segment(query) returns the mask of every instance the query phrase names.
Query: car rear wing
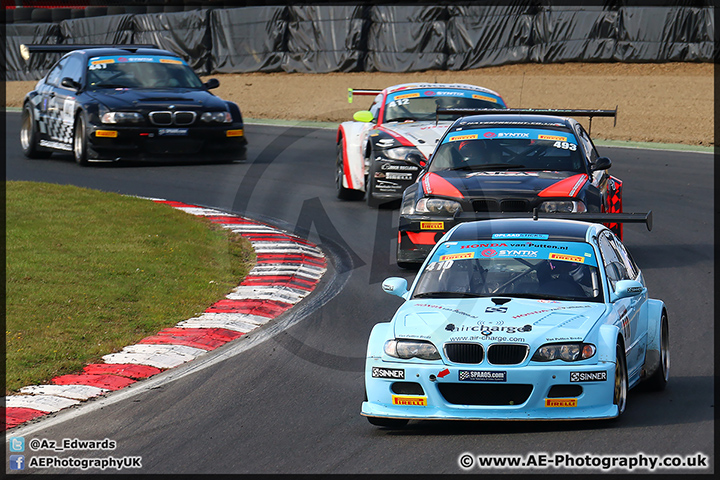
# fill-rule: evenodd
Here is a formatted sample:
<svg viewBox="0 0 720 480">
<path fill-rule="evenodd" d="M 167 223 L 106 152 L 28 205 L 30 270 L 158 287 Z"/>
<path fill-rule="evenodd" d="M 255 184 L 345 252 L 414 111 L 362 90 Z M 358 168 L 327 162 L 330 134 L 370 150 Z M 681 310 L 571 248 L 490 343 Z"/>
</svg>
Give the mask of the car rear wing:
<svg viewBox="0 0 720 480">
<path fill-rule="evenodd" d="M 589 117 L 588 135 L 591 131 L 592 119 L 595 117 L 613 117 L 614 121 L 613 126 L 616 126 L 618 105 L 614 110 L 590 109 L 498 109 L 447 108 L 436 108 L 436 124 L 440 114 L 446 114 L 466 116 L 473 115 L 500 114 L 520 114 L 551 115 L 566 117 Z"/>
<path fill-rule="evenodd" d="M 653 226 L 652 211 L 642 213 L 638 212 L 628 213 L 596 213 L 592 212 L 574 213 L 540 212 L 536 207 L 533 212 L 477 212 L 469 214 L 462 214 L 464 220 L 470 220 L 470 218 L 465 218 L 465 215 L 477 220 L 516 218 L 531 218 L 536 221 L 539 218 L 546 218 L 572 220 L 583 221 L 594 223 L 642 223 L 646 224 L 647 230 L 651 231 Z"/>
<path fill-rule="evenodd" d="M 348 103 L 353 103 L 353 95 L 376 95 L 382 92 L 382 90 L 372 89 L 358 89 L 348 88 Z"/>
<path fill-rule="evenodd" d="M 27 62 L 31 54 L 36 53 L 65 53 L 76 50 L 80 50 L 94 48 L 116 48 L 130 51 L 134 51 L 140 48 L 160 48 L 156 45 L 152 44 L 121 44 L 117 45 L 113 44 L 20 44 L 20 51 L 21 57 Z"/>
</svg>

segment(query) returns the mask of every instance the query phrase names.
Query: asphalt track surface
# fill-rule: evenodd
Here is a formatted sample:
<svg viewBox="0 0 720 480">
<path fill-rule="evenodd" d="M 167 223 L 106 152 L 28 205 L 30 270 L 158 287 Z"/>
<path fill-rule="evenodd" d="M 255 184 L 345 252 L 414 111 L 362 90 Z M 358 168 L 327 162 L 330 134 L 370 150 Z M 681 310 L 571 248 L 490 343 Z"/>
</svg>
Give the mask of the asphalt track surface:
<svg viewBox="0 0 720 480">
<path fill-rule="evenodd" d="M 49 160 L 25 160 L 18 143 L 20 113 L 7 113 L 6 178 L 74 185 L 123 194 L 157 197 L 221 209 L 279 226 L 319 244 L 328 254 L 330 265 L 322 284 L 307 300 L 305 308 L 263 333 L 253 333 L 210 354 L 214 360 L 192 368 L 180 367 L 150 379 L 148 387 L 131 387 L 10 432 L 30 438 L 116 440 L 117 448 L 111 452 L 37 452 L 46 455 L 80 458 L 142 456 L 142 469 L 125 473 L 194 473 L 375 474 L 464 473 L 457 462 L 462 453 L 483 456 L 542 454 L 647 455 L 692 455 L 699 452 L 709 457 L 709 470 L 659 470 L 654 473 L 712 473 L 714 469 L 714 293 L 713 158 L 710 154 L 601 147 L 600 152 L 613 160 L 612 173 L 624 181 L 624 211 L 654 211 L 653 232 L 638 224 L 625 225 L 625 242 L 643 271 L 652 297 L 665 300 L 670 320 L 671 379 L 664 393 L 631 390 L 626 414 L 617 422 L 411 422 L 403 431 L 374 428 L 359 413 L 364 394 L 363 369 L 367 339 L 374 323 L 388 320 L 403 300 L 383 293 L 379 283 L 388 276 L 414 276 L 394 265 L 396 210 L 371 210 L 362 202 L 344 202 L 335 198 L 334 183 L 335 132 L 331 129 L 246 125 L 249 140 L 248 161 L 227 165 L 102 165 L 85 168 L 77 166 L 71 158 L 55 155 Z M 504 473 L 601 473 L 601 469 L 515 469 Z M 78 469 L 43 469 L 42 473 L 82 472 Z M 474 467 L 469 473 L 491 473 Z"/>
</svg>

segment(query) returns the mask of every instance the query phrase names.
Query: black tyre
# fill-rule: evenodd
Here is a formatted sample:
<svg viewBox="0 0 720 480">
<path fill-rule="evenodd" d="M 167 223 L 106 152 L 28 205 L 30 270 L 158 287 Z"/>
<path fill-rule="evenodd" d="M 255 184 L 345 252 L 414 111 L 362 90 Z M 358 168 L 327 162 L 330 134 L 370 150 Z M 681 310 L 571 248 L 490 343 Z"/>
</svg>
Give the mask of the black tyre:
<svg viewBox="0 0 720 480">
<path fill-rule="evenodd" d="M 380 417 L 371 417 L 366 417 L 371 424 L 376 426 L 388 428 L 398 429 L 403 427 L 407 425 L 408 421 L 407 419 L 386 418 Z"/>
<path fill-rule="evenodd" d="M 628 386 L 628 377 L 626 360 L 624 348 L 619 342 L 616 347 L 616 363 L 614 379 L 614 387 L 613 404 L 618 405 L 618 414 L 616 418 L 618 418 L 625 412 L 627 404 Z"/>
<path fill-rule="evenodd" d="M 645 385 L 649 390 L 660 391 L 664 390 L 667 384 L 669 377 L 670 358 L 669 355 L 669 347 L 668 324 L 667 316 L 664 312 L 661 319 L 660 344 L 660 365 L 653 375 L 646 380 Z"/>
<path fill-rule="evenodd" d="M 335 177 L 337 197 L 343 200 L 352 200 L 356 201 L 362 199 L 364 192 L 347 188 L 343 186 L 343 179 L 345 175 L 344 164 L 344 153 L 342 145 L 343 140 L 341 139 L 337 146 L 336 169 L 336 175 Z"/>
<path fill-rule="evenodd" d="M 73 152 L 76 163 L 82 166 L 88 166 L 88 151 L 86 130 L 87 132 L 85 117 L 83 113 L 79 112 L 76 118 L 73 134 Z"/>
<path fill-rule="evenodd" d="M 47 150 L 43 150 L 38 146 L 39 138 L 38 139 L 37 123 L 34 116 L 34 111 L 31 105 L 28 102 L 24 107 L 22 112 L 20 136 L 21 146 L 24 155 L 28 158 L 34 159 L 41 158 L 48 158 L 52 152 Z"/>
</svg>

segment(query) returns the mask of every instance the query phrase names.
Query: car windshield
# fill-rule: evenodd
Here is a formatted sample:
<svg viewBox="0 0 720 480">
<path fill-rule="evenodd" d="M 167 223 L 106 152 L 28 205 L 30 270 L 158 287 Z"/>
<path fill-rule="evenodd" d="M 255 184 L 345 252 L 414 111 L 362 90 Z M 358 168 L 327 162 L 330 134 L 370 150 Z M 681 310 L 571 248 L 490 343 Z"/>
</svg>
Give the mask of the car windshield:
<svg viewBox="0 0 720 480">
<path fill-rule="evenodd" d="M 447 242 L 440 246 L 419 276 L 412 298 L 457 298 L 501 296 L 542 299 L 598 302 L 602 301 L 602 290 L 596 261 L 591 245 L 579 242 L 514 241 L 498 242 Z"/>
<path fill-rule="evenodd" d="M 437 89 L 425 88 L 423 89 L 402 90 L 387 95 L 384 118 L 384 122 L 415 120 L 413 121 L 436 120 L 436 108 L 458 108 L 491 109 L 506 108 L 501 98 L 495 95 L 478 90 L 441 88 Z M 459 114 L 443 114 L 438 117 L 438 121 L 452 121 L 459 118 Z"/>
<path fill-rule="evenodd" d="M 587 173 L 585 164 L 574 135 L 567 131 L 536 129 L 490 128 L 486 129 L 466 129 L 449 133 L 443 140 L 432 157 L 429 170 L 433 172 L 452 170 L 480 171 L 486 170 L 561 171 Z"/>
<path fill-rule="evenodd" d="M 94 57 L 89 60 L 87 80 L 89 88 L 97 89 L 108 88 L 112 89 L 121 88 L 144 88 L 153 89 L 176 88 L 188 88 L 197 89 L 202 88 L 202 82 L 190 67 L 183 60 L 176 58 L 151 55 L 147 56 L 129 56 L 120 56 Z"/>
</svg>

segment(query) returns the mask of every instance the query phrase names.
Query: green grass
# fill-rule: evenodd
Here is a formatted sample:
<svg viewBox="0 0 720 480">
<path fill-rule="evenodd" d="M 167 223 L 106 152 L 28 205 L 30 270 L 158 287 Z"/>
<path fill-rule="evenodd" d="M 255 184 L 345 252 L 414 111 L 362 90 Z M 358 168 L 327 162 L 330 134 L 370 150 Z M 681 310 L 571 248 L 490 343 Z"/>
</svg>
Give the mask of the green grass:
<svg viewBox="0 0 720 480">
<path fill-rule="evenodd" d="M 6 182 L 6 395 L 24 386 L 47 383 L 55 376 L 78 372 L 88 363 L 101 362 L 102 355 L 114 352 L 162 329 L 199 314 L 239 284 L 254 264 L 255 255 L 249 241 L 203 219 L 148 200 L 68 186 L 28 182 Z"/>
</svg>

